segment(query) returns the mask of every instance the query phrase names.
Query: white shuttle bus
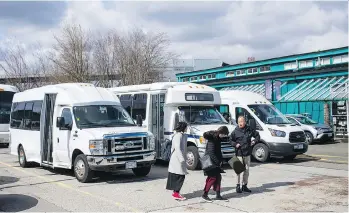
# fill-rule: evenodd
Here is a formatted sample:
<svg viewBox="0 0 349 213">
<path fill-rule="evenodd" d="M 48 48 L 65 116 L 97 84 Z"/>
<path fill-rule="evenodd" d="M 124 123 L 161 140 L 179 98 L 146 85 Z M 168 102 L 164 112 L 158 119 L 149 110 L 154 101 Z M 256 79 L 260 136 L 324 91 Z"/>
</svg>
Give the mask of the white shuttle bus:
<svg viewBox="0 0 349 213">
<path fill-rule="evenodd" d="M 171 141 L 173 130 L 177 122 L 184 121 L 188 123 L 187 159 L 187 165 L 188 169 L 193 170 L 200 167 L 199 161 L 199 157 L 203 155 L 206 147 L 206 141 L 203 137 L 203 133 L 210 130 L 217 130 L 220 126 L 225 125 L 232 130 L 232 126 L 228 124 L 220 113 L 216 110 L 214 106 L 221 103 L 220 95 L 218 91 L 213 88 L 207 86 L 190 83 L 178 82 L 166 82 L 162 83 L 158 83 L 111 88 L 111 90 L 117 94 L 123 106 L 139 124 L 145 127 L 155 135 L 157 159 L 170 160 L 165 158 L 166 147 Z M 222 152 L 223 158 L 228 159 L 233 156 L 234 150 L 228 141 L 222 144 Z"/>
<path fill-rule="evenodd" d="M 0 84 L 0 145 L 4 145 L 8 147 L 10 142 L 9 137 L 9 131 L 10 117 L 12 101 L 13 97 L 16 92 L 18 92 L 18 88 L 13 86 L 9 85 Z"/>
<path fill-rule="evenodd" d="M 254 146 L 252 155 L 260 162 L 264 162 L 268 160 L 270 156 L 274 156 L 283 157 L 290 160 L 295 158 L 297 155 L 305 153 L 308 149 L 308 144 L 306 143 L 306 139 L 304 131 L 290 122 L 278 109 L 263 96 L 252 92 L 246 91 L 232 90 L 230 91 L 220 91 L 222 102 L 218 107 L 221 113 L 226 113 L 230 114 L 231 118 L 236 120 L 237 122 L 238 116 L 243 115 L 247 121 L 252 118 L 256 120 L 256 127 L 260 135 L 262 143 L 259 143 Z"/>
<path fill-rule="evenodd" d="M 11 136 L 11 154 L 18 155 L 20 167 L 26 167 L 31 162 L 38 163 L 42 166 L 57 168 L 73 169 L 77 180 L 81 182 L 89 182 L 93 177 L 94 171 L 110 171 L 132 169 L 135 175 L 144 176 L 149 173 L 152 165 L 155 161 L 154 136 L 144 128 L 137 126 L 121 105 L 119 99 L 111 92 L 104 88 L 98 88 L 91 84 L 70 83 L 45 86 L 14 94 L 11 116 L 10 132 Z"/>
</svg>

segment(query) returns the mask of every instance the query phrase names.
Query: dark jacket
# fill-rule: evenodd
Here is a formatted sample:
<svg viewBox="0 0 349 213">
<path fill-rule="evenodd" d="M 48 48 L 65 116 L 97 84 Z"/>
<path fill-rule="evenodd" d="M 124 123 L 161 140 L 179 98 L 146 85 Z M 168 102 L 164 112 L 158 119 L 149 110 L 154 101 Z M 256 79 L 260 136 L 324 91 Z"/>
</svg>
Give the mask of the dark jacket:
<svg viewBox="0 0 349 213">
<path fill-rule="evenodd" d="M 205 155 L 209 155 L 214 166 L 208 170 L 204 171 L 206 176 L 214 176 L 220 173 L 224 173 L 224 172 L 221 168 L 221 164 L 223 159 L 221 149 L 221 140 L 216 131 L 208 131 L 203 134 L 204 137 L 207 141 L 207 145 L 205 153 Z"/>
<path fill-rule="evenodd" d="M 259 142 L 260 138 L 258 131 L 250 129 L 248 126 L 245 126 L 245 128 L 242 128 L 236 127 L 234 131 L 231 133 L 230 138 L 230 142 L 234 148 L 238 144 L 240 144 L 240 147 L 236 149 L 237 156 L 250 156 L 252 153 L 251 138 L 254 137 L 256 143 Z"/>
</svg>

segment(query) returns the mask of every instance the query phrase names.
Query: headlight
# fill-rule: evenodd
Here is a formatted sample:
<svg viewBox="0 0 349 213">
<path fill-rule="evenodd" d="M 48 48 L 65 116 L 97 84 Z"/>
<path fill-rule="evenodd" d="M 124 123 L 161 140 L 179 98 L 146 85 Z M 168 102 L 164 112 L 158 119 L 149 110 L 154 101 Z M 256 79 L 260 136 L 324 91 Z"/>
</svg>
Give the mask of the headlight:
<svg viewBox="0 0 349 213">
<path fill-rule="evenodd" d="M 150 136 L 149 138 L 148 136 L 149 146 L 150 151 L 151 150 L 155 150 L 155 137 L 154 136 Z"/>
<path fill-rule="evenodd" d="M 272 136 L 277 137 L 285 137 L 286 135 L 286 133 L 284 131 L 276 130 L 268 128 Z"/>
<path fill-rule="evenodd" d="M 90 140 L 89 143 L 89 148 L 92 155 L 103 155 L 105 154 L 104 150 L 105 151 L 104 147 L 103 140 Z"/>
<path fill-rule="evenodd" d="M 322 128 L 318 127 L 313 127 L 314 129 L 321 132 L 322 130 L 323 132 Z"/>
<path fill-rule="evenodd" d="M 202 145 L 203 144 L 206 143 L 206 139 L 202 136 L 200 136 L 199 141 Z"/>
</svg>

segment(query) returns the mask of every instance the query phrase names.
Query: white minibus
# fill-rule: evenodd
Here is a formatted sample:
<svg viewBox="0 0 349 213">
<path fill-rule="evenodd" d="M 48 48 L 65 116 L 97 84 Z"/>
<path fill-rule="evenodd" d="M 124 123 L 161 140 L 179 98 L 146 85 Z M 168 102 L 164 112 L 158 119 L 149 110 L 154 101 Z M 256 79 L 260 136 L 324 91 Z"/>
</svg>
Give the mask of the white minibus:
<svg viewBox="0 0 349 213">
<path fill-rule="evenodd" d="M 264 162 L 268 160 L 270 156 L 283 157 L 290 160 L 294 159 L 298 155 L 307 152 L 308 148 L 304 131 L 300 128 L 292 123 L 271 103 L 263 96 L 253 92 L 237 90 L 231 90 L 229 91 L 220 91 L 222 104 L 217 106 L 221 113 L 229 113 L 234 122 L 238 120 L 238 116 L 243 115 L 248 123 L 248 119 L 254 119 L 261 138 L 261 143 L 256 144 L 253 148 L 253 157 L 260 162 Z"/>
<path fill-rule="evenodd" d="M 7 147 L 8 147 L 10 142 L 9 137 L 9 131 L 10 117 L 12 101 L 13 97 L 16 92 L 18 92 L 18 88 L 14 86 L 8 85 L 0 84 L 0 145 L 4 145 L 3 144 Z"/>
<path fill-rule="evenodd" d="M 188 123 L 187 160 L 187 168 L 193 170 L 200 167 L 199 158 L 204 154 L 206 146 L 206 141 L 203 137 L 203 133 L 210 130 L 215 130 L 225 124 L 231 131 L 233 127 L 228 124 L 220 113 L 216 110 L 214 106 L 221 103 L 220 94 L 216 89 L 203 85 L 180 82 L 164 82 L 158 83 L 118 87 L 109 89 L 117 94 L 123 106 L 129 113 L 136 120 L 154 134 L 156 143 L 156 147 L 157 159 L 168 160 L 165 154 L 166 148 L 171 141 L 173 130 L 177 122 L 184 121 Z M 222 144 L 222 154 L 224 159 L 228 159 L 233 156 L 234 150 L 228 141 Z"/>
<path fill-rule="evenodd" d="M 20 167 L 26 167 L 31 162 L 38 163 L 42 166 L 57 168 L 73 169 L 77 180 L 81 182 L 89 182 L 93 177 L 94 171 L 110 171 L 131 169 L 136 176 L 145 176 L 150 172 L 151 166 L 155 163 L 154 136 L 144 128 L 137 126 L 121 105 L 119 99 L 111 92 L 104 88 L 98 88 L 91 84 L 79 83 L 68 83 L 64 84 L 51 85 L 19 92 L 14 95 L 11 113 L 10 135 L 11 141 L 11 154 L 18 155 Z"/>
</svg>

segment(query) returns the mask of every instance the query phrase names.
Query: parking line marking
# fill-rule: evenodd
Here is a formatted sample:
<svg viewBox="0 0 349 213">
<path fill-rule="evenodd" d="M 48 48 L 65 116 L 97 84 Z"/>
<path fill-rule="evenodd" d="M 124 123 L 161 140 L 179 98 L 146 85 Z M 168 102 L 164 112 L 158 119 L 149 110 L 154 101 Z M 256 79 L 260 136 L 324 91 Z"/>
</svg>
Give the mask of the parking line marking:
<svg viewBox="0 0 349 213">
<path fill-rule="evenodd" d="M 29 175 L 39 178 L 48 182 L 59 186 L 63 188 L 66 188 L 79 193 L 87 195 L 96 199 L 111 203 L 112 204 L 117 206 L 131 211 L 132 212 L 143 212 L 141 211 L 131 207 L 129 207 L 118 202 L 111 201 L 103 198 L 103 199 L 96 195 L 92 194 L 92 193 L 77 189 L 70 185 L 59 182 L 54 182 L 55 180 L 32 173 L 24 170 L 25 169 L 18 168 L 6 163 L 4 163 L 0 161 L 0 165 L 1 164 L 5 166 Z"/>
<path fill-rule="evenodd" d="M 322 158 L 321 157 L 320 161 L 328 162 L 337 163 L 344 163 L 345 164 L 349 162 L 347 161 L 342 161 L 334 160 L 330 160 Z"/>
<path fill-rule="evenodd" d="M 308 154 L 309 156 L 320 157 L 336 158 L 341 158 L 348 159 L 348 157 L 341 156 L 337 156 L 325 155 L 318 155 L 314 154 L 316 155 Z"/>
</svg>

